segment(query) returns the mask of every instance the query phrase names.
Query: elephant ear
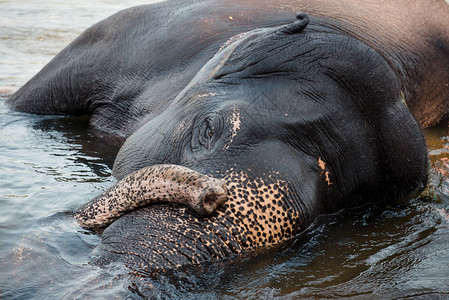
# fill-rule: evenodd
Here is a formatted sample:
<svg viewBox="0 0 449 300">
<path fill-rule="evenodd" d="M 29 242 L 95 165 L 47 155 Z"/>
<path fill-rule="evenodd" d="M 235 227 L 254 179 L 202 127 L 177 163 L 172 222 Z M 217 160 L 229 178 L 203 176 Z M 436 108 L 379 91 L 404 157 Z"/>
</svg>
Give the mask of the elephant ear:
<svg viewBox="0 0 449 300">
<path fill-rule="evenodd" d="M 305 13 L 299 12 L 296 16 L 296 21 L 291 24 L 284 26 L 280 29 L 280 32 L 290 35 L 295 34 L 297 34 L 301 32 L 306 28 L 309 23 L 309 16 Z"/>
<path fill-rule="evenodd" d="M 300 56 L 302 50 L 301 46 L 309 40 L 306 36 L 305 30 L 309 23 L 309 16 L 304 13 L 298 13 L 295 21 L 289 24 L 270 28 L 258 28 L 247 32 L 241 33 L 231 38 L 222 46 L 217 54 L 205 65 L 204 70 L 212 70 L 207 79 L 218 80 L 225 78 L 230 81 L 234 78 L 244 79 L 263 78 L 272 78 L 274 73 L 281 67 L 285 61 L 290 61 L 292 54 Z M 295 45 L 296 49 L 292 49 L 292 45 Z"/>
<path fill-rule="evenodd" d="M 345 163 L 334 164 L 333 170 L 338 174 L 334 176 L 340 179 L 339 184 L 349 191 L 355 191 L 352 202 L 362 198 L 377 201 L 381 199 L 397 199 L 408 196 L 423 189 L 427 183 L 428 160 L 426 150 L 426 145 L 422 130 L 405 103 L 398 78 L 384 57 L 369 46 L 354 38 L 335 34 L 329 35 L 311 42 L 323 53 L 321 59 L 317 60 L 317 68 L 330 85 L 335 86 L 335 93 L 326 96 L 334 115 L 329 117 L 334 120 L 336 129 L 343 138 L 338 147 L 349 146 L 347 153 L 330 154 L 330 150 L 325 154 L 331 162 L 341 161 Z M 335 123 L 337 110 L 332 107 L 343 107 L 342 111 L 337 111 L 343 120 Z M 352 187 L 346 185 L 352 180 L 356 182 Z M 354 174 L 362 174 L 354 180 Z M 352 128 L 345 125 L 353 124 Z M 371 169 L 372 173 L 364 171 Z M 347 194 L 347 200 L 352 197 Z M 364 173 L 359 171 L 363 167 Z"/>
</svg>

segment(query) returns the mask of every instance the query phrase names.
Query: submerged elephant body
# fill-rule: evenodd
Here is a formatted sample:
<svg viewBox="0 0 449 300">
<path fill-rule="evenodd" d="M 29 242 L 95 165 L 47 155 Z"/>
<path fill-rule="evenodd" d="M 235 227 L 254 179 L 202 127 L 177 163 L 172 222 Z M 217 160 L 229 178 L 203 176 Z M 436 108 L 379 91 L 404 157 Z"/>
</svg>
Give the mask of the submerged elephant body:
<svg viewBox="0 0 449 300">
<path fill-rule="evenodd" d="M 80 115 L 91 114 L 91 126 L 122 146 L 113 167 L 114 176 L 121 180 L 107 192 L 86 205 L 76 215 L 83 226 L 106 226 L 93 261 L 100 265 L 120 260 L 135 270 L 162 269 L 228 257 L 249 249 L 282 242 L 302 231 L 319 215 L 362 204 L 391 201 L 419 192 L 426 186 L 428 162 L 426 147 L 420 126 L 426 126 L 446 117 L 449 97 L 449 9 L 445 1 L 383 1 L 382 5 L 372 2 L 311 0 L 307 1 L 230 1 L 206 0 L 202 1 L 170 1 L 125 10 L 91 27 L 67 47 L 38 74 L 8 100 L 11 108 L 35 113 Z M 158 191 L 153 181 L 140 178 L 155 165 L 181 165 L 181 177 L 167 177 Z M 179 178 L 191 173 L 208 183 L 200 188 L 183 189 Z M 219 200 L 206 217 L 196 204 L 205 198 Z M 218 185 L 213 178 L 222 179 L 224 184 L 218 192 L 212 189 L 210 195 L 227 195 L 209 198 L 194 196 Z M 157 175 L 173 174 L 163 170 Z M 182 208 L 169 202 L 185 204 Z"/>
</svg>

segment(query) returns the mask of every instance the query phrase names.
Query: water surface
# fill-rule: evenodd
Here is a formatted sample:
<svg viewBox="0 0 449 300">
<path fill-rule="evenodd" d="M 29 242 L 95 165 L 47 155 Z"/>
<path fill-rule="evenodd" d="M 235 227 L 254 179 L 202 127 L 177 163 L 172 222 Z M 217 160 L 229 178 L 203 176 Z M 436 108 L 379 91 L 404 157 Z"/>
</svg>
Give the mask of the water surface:
<svg viewBox="0 0 449 300">
<path fill-rule="evenodd" d="M 432 181 L 436 188 L 436 196 L 432 199 L 413 199 L 383 207 L 368 206 L 321 218 L 306 232 L 289 243 L 218 263 L 206 264 L 197 268 L 148 278 L 126 278 L 122 265 L 115 265 L 102 269 L 89 265 L 89 257 L 99 242 L 99 237 L 80 228 L 70 216 L 71 212 L 112 184 L 111 169 L 116 150 L 98 140 L 88 128 L 87 119 L 29 115 L 10 111 L 4 106 L 4 96 L 0 101 L 0 299 L 35 299 L 112 298 L 138 298 L 142 295 L 151 295 L 162 298 L 177 297 L 208 299 L 314 298 L 345 297 L 357 299 L 398 298 L 415 297 L 445 299 L 449 297 L 449 170 L 449 143 L 448 122 L 426 131 L 432 164 Z M 9 0 L 0 2 L 0 92 L 17 89 L 36 73 L 57 53 L 87 27 L 121 9 L 149 1 L 103 1 Z"/>
</svg>

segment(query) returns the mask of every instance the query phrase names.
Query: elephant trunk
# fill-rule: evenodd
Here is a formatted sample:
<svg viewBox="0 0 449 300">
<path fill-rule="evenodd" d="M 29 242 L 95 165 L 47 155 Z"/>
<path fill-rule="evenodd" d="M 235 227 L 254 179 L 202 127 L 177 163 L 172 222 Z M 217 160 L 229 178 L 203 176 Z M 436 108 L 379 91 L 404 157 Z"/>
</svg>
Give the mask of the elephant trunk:
<svg viewBox="0 0 449 300">
<path fill-rule="evenodd" d="M 147 167 L 132 173 L 104 192 L 86 204 L 77 211 L 75 215 L 80 225 L 88 229 L 96 230 L 106 227 L 114 221 L 125 214 L 148 205 L 166 202 L 176 203 L 189 206 L 201 216 L 206 216 L 211 214 L 227 200 L 227 191 L 223 180 L 212 178 L 194 171 L 188 168 L 176 165 L 154 165 L 156 166 Z"/>
</svg>

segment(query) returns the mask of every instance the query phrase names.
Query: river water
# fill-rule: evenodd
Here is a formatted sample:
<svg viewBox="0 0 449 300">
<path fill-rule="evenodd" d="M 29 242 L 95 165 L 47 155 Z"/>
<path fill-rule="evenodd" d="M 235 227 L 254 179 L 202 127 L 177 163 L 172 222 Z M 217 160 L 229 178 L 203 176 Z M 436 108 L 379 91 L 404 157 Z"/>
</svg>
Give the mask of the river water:
<svg viewBox="0 0 449 300">
<path fill-rule="evenodd" d="M 142 295 L 166 298 L 231 299 L 262 299 L 266 298 L 291 299 L 343 297 L 357 299 L 409 298 L 414 297 L 441 299 L 449 298 L 449 145 L 448 121 L 426 132 L 432 164 L 432 182 L 436 186 L 435 197 L 428 199 L 412 199 L 384 207 L 368 206 L 321 218 L 306 232 L 289 243 L 226 261 L 202 266 L 193 270 L 182 271 L 172 276 L 167 274 L 154 278 L 127 278 L 120 264 L 101 269 L 89 264 L 89 256 L 99 242 L 98 237 L 80 228 L 70 217 L 71 212 L 112 184 L 111 166 L 117 150 L 97 140 L 89 130 L 86 119 L 27 115 L 10 111 L 4 106 L 5 94 L 18 89 L 66 45 L 87 27 L 121 9 L 151 1 L 80 0 L 76 1 L 48 0 L 0 0 L 0 299 L 138 298 Z"/>
</svg>

